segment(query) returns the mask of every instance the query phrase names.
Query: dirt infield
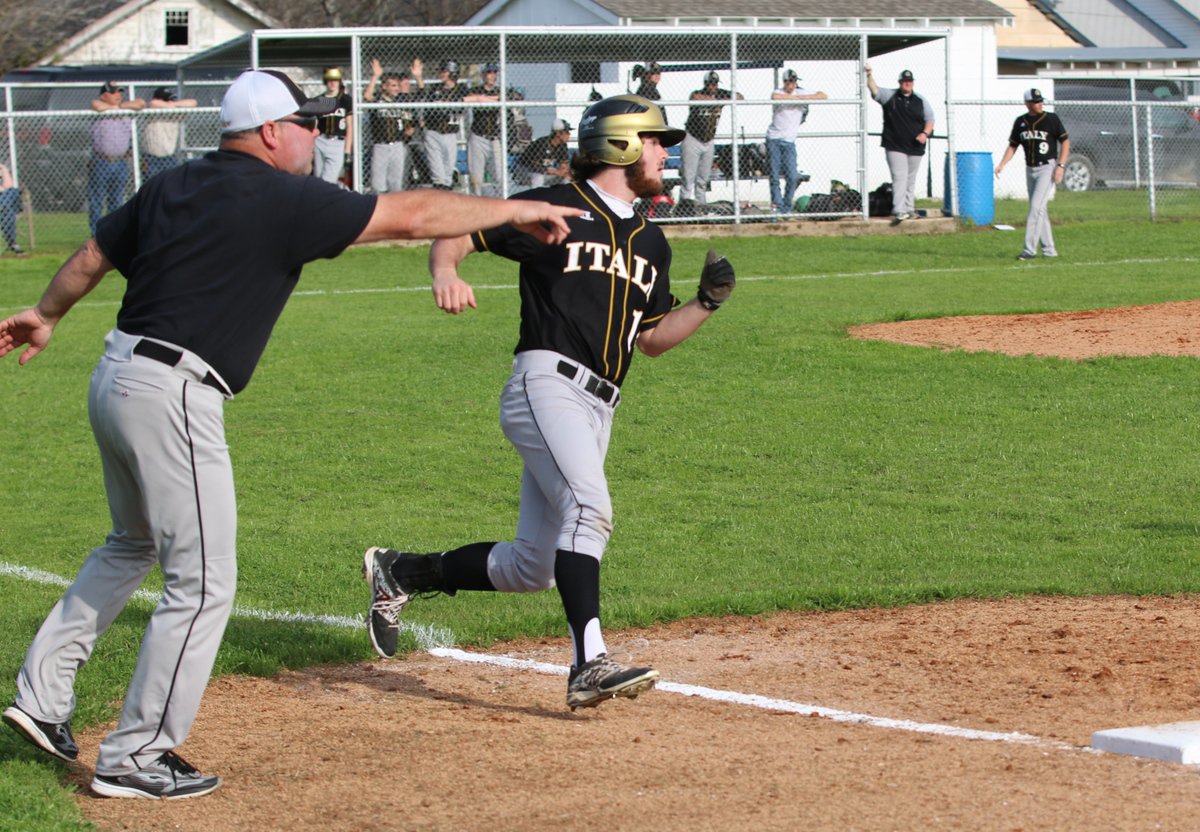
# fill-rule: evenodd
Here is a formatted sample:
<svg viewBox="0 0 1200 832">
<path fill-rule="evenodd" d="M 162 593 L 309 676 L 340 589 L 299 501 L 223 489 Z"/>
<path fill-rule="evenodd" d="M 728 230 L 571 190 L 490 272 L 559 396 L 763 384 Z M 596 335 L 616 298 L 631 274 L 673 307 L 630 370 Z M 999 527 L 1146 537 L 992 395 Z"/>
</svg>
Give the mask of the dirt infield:
<svg viewBox="0 0 1200 832">
<path fill-rule="evenodd" d="M 166 803 L 97 799 L 87 795 L 90 767 L 72 772 L 82 813 L 104 830 L 555 830 L 579 828 L 684 830 L 1193 829 L 1200 775 L 1194 768 L 1088 751 L 1091 733 L 1105 728 L 1200 719 L 1200 675 L 1197 671 L 1200 598 L 1178 596 L 1158 598 L 1028 598 L 835 613 L 789 613 L 750 619 L 692 620 L 643 631 L 609 634 L 610 648 L 658 667 L 665 681 L 739 693 L 736 702 L 709 701 L 665 690 L 571 714 L 564 706 L 565 678 L 416 654 L 395 662 L 316 668 L 268 679 L 228 678 L 212 682 L 184 756 L 226 782 L 210 797 Z M 1066 358 L 1113 354 L 1195 355 L 1199 302 L 1042 316 L 982 317 L 856 327 L 852 334 L 941 347 L 1041 354 L 1050 338 Z M 907 731 L 755 707 L 751 695 L 916 723 Z M 568 642 L 557 640 L 495 645 L 489 652 L 561 665 L 568 661 Z M 105 725 L 78 738 L 88 767 Z M 953 727 L 996 734 L 991 740 L 956 737 Z"/>
</svg>

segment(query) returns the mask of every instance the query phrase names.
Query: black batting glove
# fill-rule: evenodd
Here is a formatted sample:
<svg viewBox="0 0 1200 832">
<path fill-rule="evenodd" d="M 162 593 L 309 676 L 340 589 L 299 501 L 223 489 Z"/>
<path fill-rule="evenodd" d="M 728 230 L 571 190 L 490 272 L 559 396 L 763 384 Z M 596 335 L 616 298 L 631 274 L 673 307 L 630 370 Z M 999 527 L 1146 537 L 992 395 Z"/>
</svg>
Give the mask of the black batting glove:
<svg viewBox="0 0 1200 832">
<path fill-rule="evenodd" d="M 712 311 L 718 309 L 731 294 L 735 286 L 735 273 L 731 264 L 721 255 L 710 249 L 706 257 L 706 262 L 701 274 L 697 297 L 701 305 L 706 309 Z"/>
</svg>

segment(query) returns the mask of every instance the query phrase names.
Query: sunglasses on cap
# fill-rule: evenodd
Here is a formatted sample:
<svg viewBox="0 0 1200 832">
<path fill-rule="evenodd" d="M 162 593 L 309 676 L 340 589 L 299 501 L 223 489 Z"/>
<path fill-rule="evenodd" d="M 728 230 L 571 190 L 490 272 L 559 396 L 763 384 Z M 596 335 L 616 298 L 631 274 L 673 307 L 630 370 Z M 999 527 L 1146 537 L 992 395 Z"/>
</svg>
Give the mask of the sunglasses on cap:
<svg viewBox="0 0 1200 832">
<path fill-rule="evenodd" d="M 285 118 L 275 119 L 275 123 L 288 123 L 297 125 L 310 132 L 317 128 L 318 120 L 316 117 L 287 117 Z"/>
</svg>

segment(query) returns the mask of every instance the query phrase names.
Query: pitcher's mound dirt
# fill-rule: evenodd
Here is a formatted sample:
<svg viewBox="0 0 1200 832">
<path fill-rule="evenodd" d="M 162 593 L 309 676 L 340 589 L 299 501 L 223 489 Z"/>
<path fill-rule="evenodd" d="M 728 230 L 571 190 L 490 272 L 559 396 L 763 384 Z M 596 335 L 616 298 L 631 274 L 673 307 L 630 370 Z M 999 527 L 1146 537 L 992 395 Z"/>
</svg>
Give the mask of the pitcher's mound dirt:
<svg viewBox="0 0 1200 832">
<path fill-rule="evenodd" d="M 1094 730 L 1200 719 L 1200 598 L 1181 596 L 1158 598 L 1026 598 L 1003 601 L 961 601 L 911 608 L 695 621 L 609 636 L 610 648 L 659 668 L 665 681 L 740 693 L 742 703 L 710 701 L 661 690 L 571 714 L 564 706 L 566 678 L 413 654 L 398 661 L 308 669 L 268 679 L 224 678 L 211 683 L 184 756 L 226 782 L 212 796 L 172 802 L 97 799 L 87 795 L 90 767 L 72 770 L 83 814 L 103 829 L 138 830 L 577 830 L 875 830 L 1194 829 L 1200 774 L 1193 768 L 1086 750 Z M 1098 355 L 1196 355 L 1199 302 L 1116 310 L 903 322 L 853 328 L 853 335 L 941 347 L 1082 358 Z M 750 695 L 917 723 L 1023 735 L 990 741 L 878 727 L 751 707 Z M 568 662 L 569 643 L 557 640 L 496 645 L 487 651 L 561 665 Z M 82 758 L 89 767 L 104 726 L 81 735 Z"/>
</svg>

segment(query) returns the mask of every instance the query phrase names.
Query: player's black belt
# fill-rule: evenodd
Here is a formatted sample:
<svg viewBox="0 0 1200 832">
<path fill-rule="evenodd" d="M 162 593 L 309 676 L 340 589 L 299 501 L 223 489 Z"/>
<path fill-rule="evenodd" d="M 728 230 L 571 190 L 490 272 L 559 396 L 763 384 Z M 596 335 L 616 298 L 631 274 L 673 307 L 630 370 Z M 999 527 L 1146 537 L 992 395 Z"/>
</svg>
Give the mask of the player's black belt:
<svg viewBox="0 0 1200 832">
<path fill-rule="evenodd" d="M 179 364 L 183 357 L 183 352 L 152 341 L 142 339 L 134 346 L 133 353 L 173 367 Z M 207 372 L 201 382 L 215 389 L 224 395 L 228 395 L 228 391 L 218 378 L 211 372 Z"/>
<path fill-rule="evenodd" d="M 585 390 L 607 404 L 612 403 L 619 397 L 619 391 L 614 385 L 584 370 L 586 380 L 582 385 Z M 580 368 L 568 361 L 560 361 L 557 366 L 558 373 L 573 380 L 577 377 Z"/>
</svg>

